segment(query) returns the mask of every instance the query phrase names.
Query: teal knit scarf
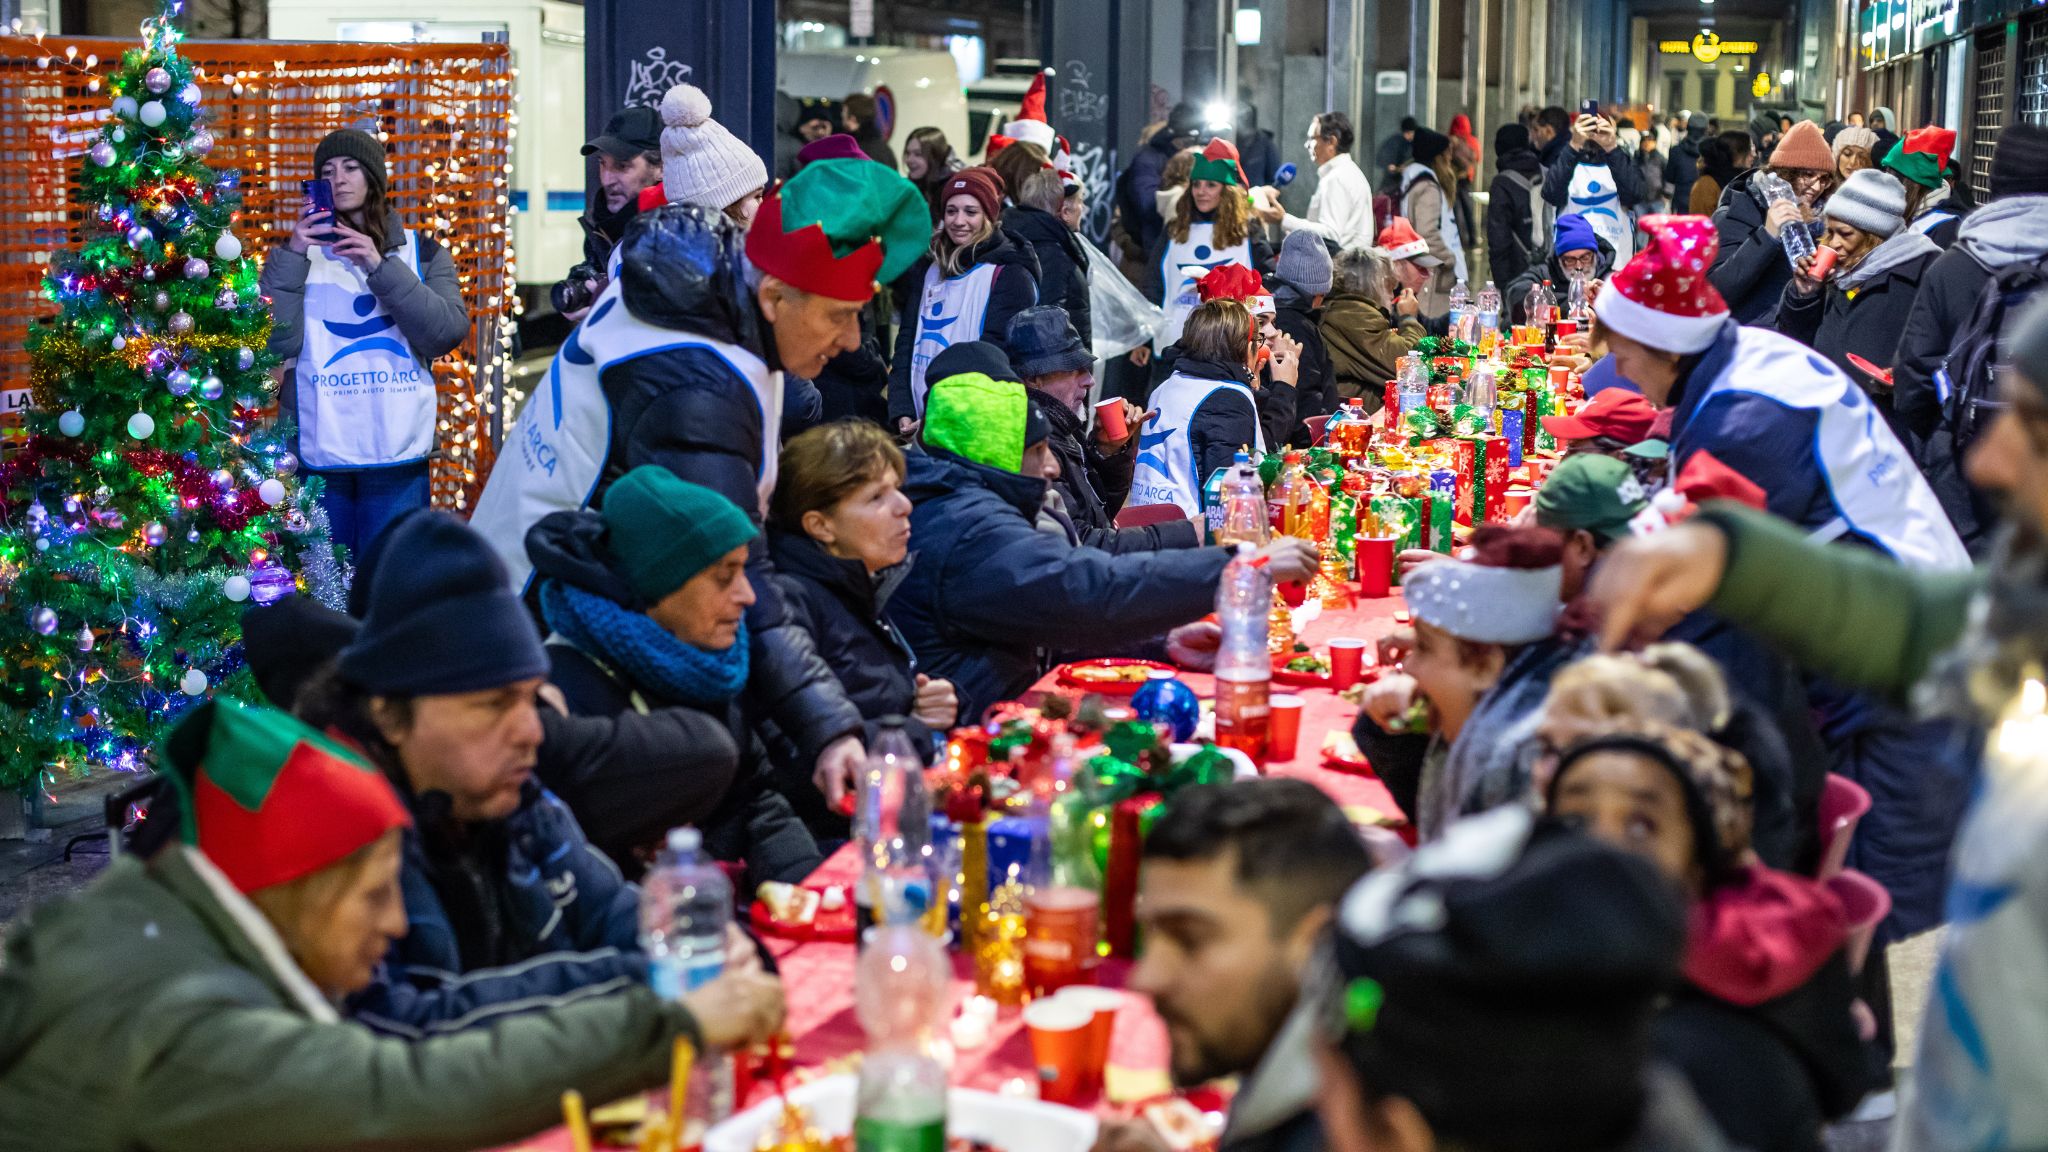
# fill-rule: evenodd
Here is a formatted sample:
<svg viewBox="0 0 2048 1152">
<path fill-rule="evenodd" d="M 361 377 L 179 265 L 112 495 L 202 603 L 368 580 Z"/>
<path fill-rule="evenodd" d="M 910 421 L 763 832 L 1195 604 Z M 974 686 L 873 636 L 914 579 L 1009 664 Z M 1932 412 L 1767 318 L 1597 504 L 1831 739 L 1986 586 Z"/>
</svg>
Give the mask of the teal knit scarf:
<svg viewBox="0 0 2048 1152">
<path fill-rule="evenodd" d="M 617 667 L 625 676 L 654 695 L 700 709 L 722 708 L 738 695 L 748 678 L 748 633 L 742 620 L 735 644 L 722 651 L 706 650 L 679 640 L 650 617 L 604 597 L 549 579 L 541 587 L 541 608 L 548 625 L 584 652 Z"/>
</svg>

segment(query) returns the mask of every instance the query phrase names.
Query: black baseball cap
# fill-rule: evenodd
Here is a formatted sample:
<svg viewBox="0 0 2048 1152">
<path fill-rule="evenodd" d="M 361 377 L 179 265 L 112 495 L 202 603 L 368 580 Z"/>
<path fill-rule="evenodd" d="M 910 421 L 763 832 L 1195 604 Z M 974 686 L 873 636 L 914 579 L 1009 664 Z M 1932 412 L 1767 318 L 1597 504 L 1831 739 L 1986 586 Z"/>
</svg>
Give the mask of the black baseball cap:
<svg viewBox="0 0 2048 1152">
<path fill-rule="evenodd" d="M 658 109 L 644 106 L 628 107 L 614 115 L 607 123 L 602 134 L 587 142 L 581 149 L 581 155 L 588 156 L 600 150 L 618 160 L 627 161 L 645 152 L 659 152 L 662 124 Z"/>
</svg>

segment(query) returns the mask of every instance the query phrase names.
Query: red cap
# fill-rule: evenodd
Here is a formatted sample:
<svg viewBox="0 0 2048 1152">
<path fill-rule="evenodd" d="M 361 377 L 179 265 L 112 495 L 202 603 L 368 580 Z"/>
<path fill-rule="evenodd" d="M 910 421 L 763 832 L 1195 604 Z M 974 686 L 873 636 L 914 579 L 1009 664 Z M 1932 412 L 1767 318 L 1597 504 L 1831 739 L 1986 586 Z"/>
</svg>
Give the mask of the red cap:
<svg viewBox="0 0 2048 1152">
<path fill-rule="evenodd" d="M 1642 395 L 1623 388 L 1611 387 L 1599 392 L 1571 416 L 1545 416 L 1541 418 L 1542 428 L 1560 441 L 1586 439 L 1601 436 L 1609 437 L 1626 445 L 1634 445 L 1648 438 L 1657 415 L 1656 411 Z"/>
</svg>

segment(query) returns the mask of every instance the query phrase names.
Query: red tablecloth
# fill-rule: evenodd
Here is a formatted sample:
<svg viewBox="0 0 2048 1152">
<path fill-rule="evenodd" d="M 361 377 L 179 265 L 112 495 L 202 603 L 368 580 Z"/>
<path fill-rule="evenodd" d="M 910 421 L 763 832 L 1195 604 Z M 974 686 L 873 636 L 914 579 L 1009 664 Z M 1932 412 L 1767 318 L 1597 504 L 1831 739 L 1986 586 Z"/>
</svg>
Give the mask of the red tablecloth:
<svg viewBox="0 0 2048 1152">
<path fill-rule="evenodd" d="M 837 943 L 770 941 L 786 988 L 788 1023 L 799 1068 L 814 1068 L 859 1052 L 864 1038 L 855 1014 L 853 996 L 854 945 Z M 1304 697 L 1302 727 L 1294 758 L 1265 765 L 1269 774 L 1299 777 L 1315 783 L 1343 805 L 1371 808 L 1393 816 L 1400 812 L 1379 780 L 1322 767 L 1321 745 L 1326 732 L 1351 726 L 1356 709 L 1329 689 L 1284 688 Z M 1109 1092 L 1112 1102 L 1149 1097 L 1166 1089 L 1167 1042 L 1163 1026 L 1143 996 L 1127 993 L 1113 1033 Z M 1028 1042 L 1015 1009 L 1001 1014 L 986 1046 L 955 1054 L 953 1083 L 998 1091 L 1014 1080 L 1029 1084 L 1032 1066 Z M 1326 611 L 1302 630 L 1301 641 L 1320 650 L 1333 636 L 1375 640 L 1391 630 L 1402 601 L 1396 596 Z M 812 883 L 851 883 L 858 875 L 851 850 L 842 849 L 813 874 Z M 514 1146 L 522 1152 L 565 1152 L 571 1145 L 565 1129 L 557 1128 Z M 966 956 L 955 956 L 955 1003 L 973 994 L 971 964 Z M 1121 988 L 1130 968 L 1127 962 L 1107 960 L 1098 971 L 1101 984 Z M 1204 673 L 1184 673 L 1182 679 L 1205 697 L 1213 691 L 1213 679 Z M 1055 689 L 1050 675 L 1035 687 Z"/>
</svg>

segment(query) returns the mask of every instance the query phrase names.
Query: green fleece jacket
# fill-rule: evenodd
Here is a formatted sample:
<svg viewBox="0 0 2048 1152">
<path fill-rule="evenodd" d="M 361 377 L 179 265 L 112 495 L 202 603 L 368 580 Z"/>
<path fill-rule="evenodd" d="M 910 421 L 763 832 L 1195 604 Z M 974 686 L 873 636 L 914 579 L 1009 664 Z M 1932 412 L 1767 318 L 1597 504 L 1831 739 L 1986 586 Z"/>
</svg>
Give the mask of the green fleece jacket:
<svg viewBox="0 0 2048 1152">
<path fill-rule="evenodd" d="M 386 1037 L 335 1017 L 256 910 L 201 855 L 173 846 L 148 863 L 120 858 L 85 892 L 44 907 L 8 937 L 0 994 L 0 1145 L 52 1152 L 123 1150 L 288 1152 L 316 1149 L 462 1150 L 503 1143 L 559 1122 L 559 1094 L 572 1086 L 598 1102 L 661 1082 L 675 1036 L 695 1034 L 689 1013 L 640 986 L 506 1019 L 494 1026 L 414 1042 Z"/>
<path fill-rule="evenodd" d="M 1963 633 L 1971 601 L 1985 582 L 1982 571 L 1939 573 L 1909 569 L 1881 555 L 1852 548 L 1815 544 L 1797 526 L 1736 504 L 1714 503 L 1702 510 L 1701 519 L 1723 530 L 1729 544 L 1727 569 L 1709 608 L 1780 647 L 1794 663 L 1849 685 L 1879 690 L 1899 700 L 1924 675 L 1934 658 L 1956 643 Z"/>
</svg>

